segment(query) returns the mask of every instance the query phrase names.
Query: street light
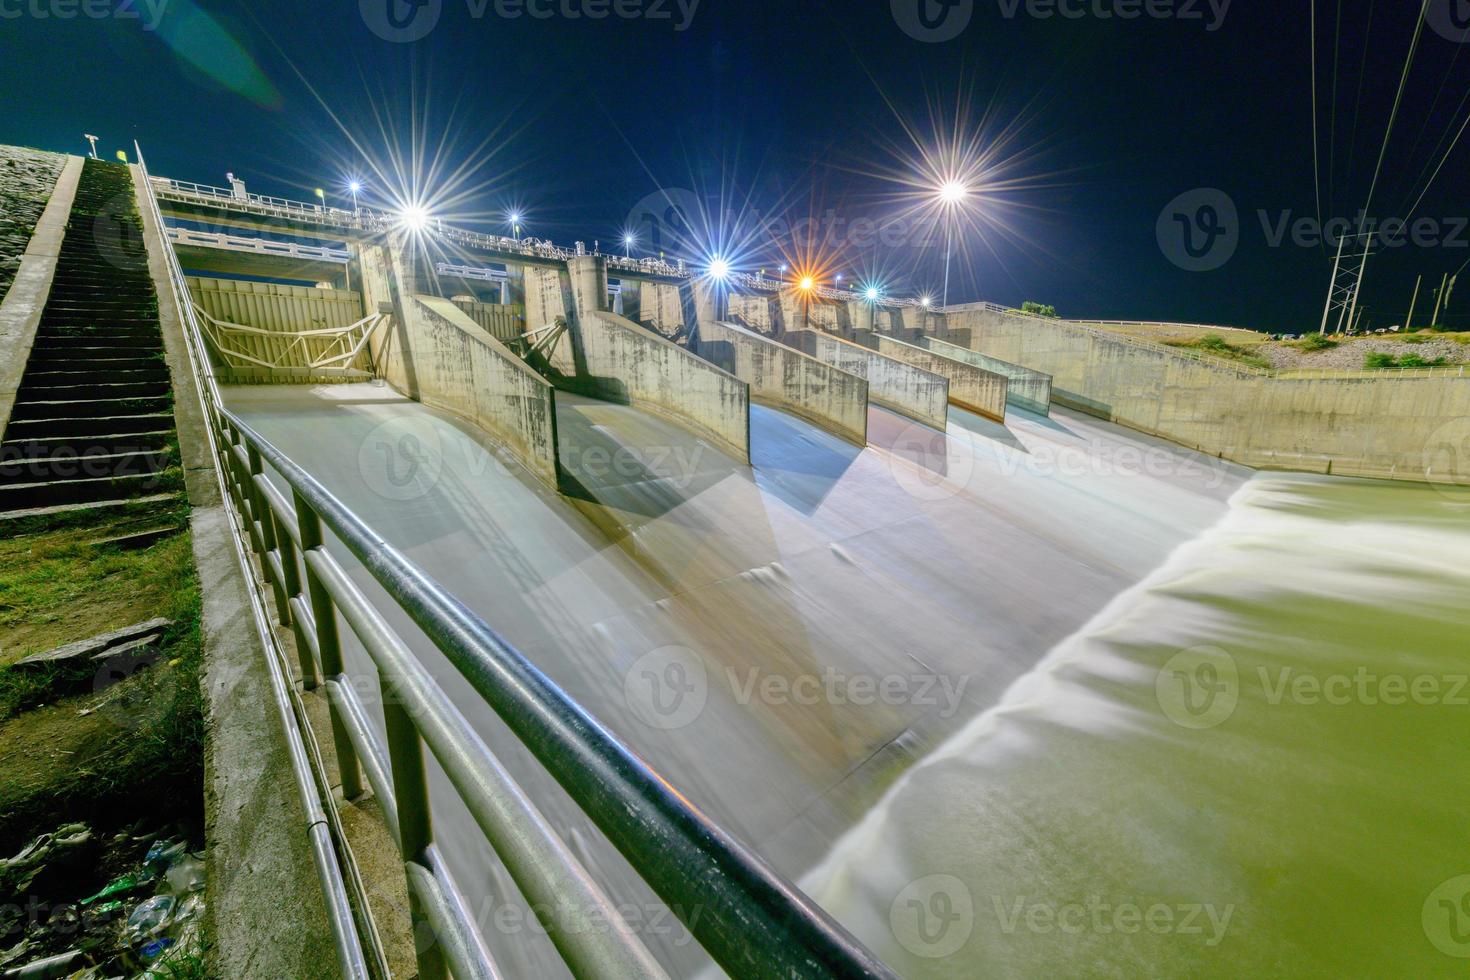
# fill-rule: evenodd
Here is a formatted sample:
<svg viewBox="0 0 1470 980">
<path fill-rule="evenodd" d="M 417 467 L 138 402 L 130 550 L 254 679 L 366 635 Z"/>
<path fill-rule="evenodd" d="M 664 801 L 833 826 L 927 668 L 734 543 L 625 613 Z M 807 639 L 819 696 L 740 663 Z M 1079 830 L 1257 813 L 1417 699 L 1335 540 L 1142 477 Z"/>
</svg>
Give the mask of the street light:
<svg viewBox="0 0 1470 980">
<path fill-rule="evenodd" d="M 399 215 L 402 225 L 411 232 L 418 233 L 426 229 L 429 223 L 430 217 L 426 209 L 416 205 L 412 205 L 403 209 Z"/>
<path fill-rule="evenodd" d="M 876 303 L 880 296 L 880 291 L 875 287 L 869 287 L 865 294 L 868 301 L 871 302 Z"/>
<path fill-rule="evenodd" d="M 625 258 L 631 258 L 631 249 L 636 242 L 636 235 L 630 232 L 623 235 L 623 243 L 625 247 Z"/>
<path fill-rule="evenodd" d="M 716 256 L 711 262 L 708 270 L 711 277 L 716 280 L 723 281 L 728 278 L 731 270 L 728 261 Z"/>
<path fill-rule="evenodd" d="M 522 215 L 518 212 L 513 211 L 506 217 L 512 227 L 513 233 L 513 238 L 517 241 L 519 240 Z"/>
<path fill-rule="evenodd" d="M 799 281 L 799 287 L 803 294 L 803 329 L 810 329 L 810 306 L 811 292 L 815 286 L 815 279 L 810 275 L 801 277 Z"/>
<path fill-rule="evenodd" d="M 952 251 L 954 238 L 955 212 L 959 205 L 969 196 L 969 188 L 959 180 L 947 180 L 936 191 L 938 200 L 945 210 L 948 221 L 943 298 L 943 304 L 947 307 Z"/>
<path fill-rule="evenodd" d="M 354 179 L 348 182 L 348 189 L 353 199 L 354 213 L 357 213 L 359 209 L 358 199 L 363 187 L 362 182 Z"/>
<path fill-rule="evenodd" d="M 324 189 L 320 188 L 316 188 L 314 193 L 321 202 L 322 209 L 325 210 L 325 198 Z"/>
</svg>

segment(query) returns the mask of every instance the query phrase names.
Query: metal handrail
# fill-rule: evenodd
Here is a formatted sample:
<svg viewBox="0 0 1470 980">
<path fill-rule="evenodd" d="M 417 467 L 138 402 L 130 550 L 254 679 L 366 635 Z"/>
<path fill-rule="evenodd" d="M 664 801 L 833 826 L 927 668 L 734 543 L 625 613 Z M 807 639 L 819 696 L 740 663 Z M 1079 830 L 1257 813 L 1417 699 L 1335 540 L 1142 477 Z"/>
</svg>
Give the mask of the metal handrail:
<svg viewBox="0 0 1470 980">
<path fill-rule="evenodd" d="M 246 518 L 249 538 L 275 596 L 279 622 L 296 630 L 305 685 L 325 677 L 345 796 L 360 791 L 360 772 L 386 802 L 405 862 L 415 923 L 447 936 L 419 953 L 420 976 L 494 976 L 494 968 L 434 848 L 422 752 L 427 743 L 517 883 L 530 896 L 570 897 L 587 919 L 612 929 L 550 929 L 552 940 L 578 976 L 659 977 L 663 972 L 619 916 L 606 912 L 605 897 L 503 770 L 402 640 L 384 622 L 323 545 L 322 530 L 329 529 L 456 668 L 731 976 L 894 978 L 893 972 L 801 892 L 676 793 L 667 782 L 478 617 L 377 534 L 294 462 L 224 406 L 210 378 L 207 415 L 221 436 L 220 465 Z M 365 725 L 343 670 L 335 617 L 341 613 L 381 669 L 388 743 L 385 753 Z M 291 488 L 291 504 L 264 472 L 267 465 Z M 200 343 L 191 306 L 184 306 L 194 343 Z"/>
<path fill-rule="evenodd" d="M 368 917 L 365 928 L 367 939 L 359 930 L 351 893 L 361 896 L 361 882 L 344 871 L 338 852 L 341 841 L 330 789 L 314 745 L 303 736 L 303 730 L 309 731 L 305 710 L 285 673 L 260 595 L 238 535 L 231 536 L 251 601 L 251 613 L 267 650 L 267 672 L 307 824 L 313 861 L 323 893 L 325 911 L 339 965 L 345 980 L 366 980 L 387 975 L 386 960 Z M 231 492 L 217 427 L 210 409 L 221 401 L 199 328 L 193 319 L 192 301 L 180 262 L 165 237 L 163 244 L 172 298 L 184 321 L 185 354 L 206 416 L 205 437 L 216 466 L 222 504 L 233 523 L 242 519 Z M 166 234 L 161 209 L 139 144 L 135 140 L 135 151 L 148 198 L 138 204 L 147 208 L 161 236 Z"/>
</svg>

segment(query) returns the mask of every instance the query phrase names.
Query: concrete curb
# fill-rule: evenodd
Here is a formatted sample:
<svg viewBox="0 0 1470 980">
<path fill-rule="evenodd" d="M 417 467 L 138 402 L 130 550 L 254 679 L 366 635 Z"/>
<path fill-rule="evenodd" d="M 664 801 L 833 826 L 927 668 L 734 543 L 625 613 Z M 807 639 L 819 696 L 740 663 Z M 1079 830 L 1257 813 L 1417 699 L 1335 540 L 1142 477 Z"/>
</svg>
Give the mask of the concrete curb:
<svg viewBox="0 0 1470 980">
<path fill-rule="evenodd" d="M 51 197 L 38 221 L 13 282 L 0 303 L 0 441 L 4 436 L 44 308 L 47 302 L 84 162 L 83 157 L 69 156 L 54 186 Z"/>
</svg>

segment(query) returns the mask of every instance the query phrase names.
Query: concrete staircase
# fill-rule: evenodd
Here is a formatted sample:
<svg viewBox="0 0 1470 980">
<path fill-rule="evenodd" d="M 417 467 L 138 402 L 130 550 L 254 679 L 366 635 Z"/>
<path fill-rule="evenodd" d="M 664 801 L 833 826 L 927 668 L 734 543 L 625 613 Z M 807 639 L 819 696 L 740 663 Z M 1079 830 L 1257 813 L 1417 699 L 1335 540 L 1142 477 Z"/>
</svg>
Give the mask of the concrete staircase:
<svg viewBox="0 0 1470 980">
<path fill-rule="evenodd" d="M 60 508 L 64 510 L 170 500 L 182 494 L 169 374 L 164 359 L 155 292 L 148 270 L 131 176 L 123 165 L 88 159 L 82 172 L 54 279 L 0 451 L 0 518 Z"/>
</svg>

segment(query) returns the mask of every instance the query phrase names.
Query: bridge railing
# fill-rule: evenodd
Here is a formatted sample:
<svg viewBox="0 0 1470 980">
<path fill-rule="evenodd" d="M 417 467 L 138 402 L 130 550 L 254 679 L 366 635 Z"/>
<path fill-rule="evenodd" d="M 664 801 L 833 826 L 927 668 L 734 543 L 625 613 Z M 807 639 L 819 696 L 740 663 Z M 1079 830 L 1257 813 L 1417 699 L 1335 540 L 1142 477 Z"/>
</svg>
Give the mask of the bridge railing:
<svg viewBox="0 0 1470 980">
<path fill-rule="evenodd" d="M 370 528 L 294 462 L 224 406 L 207 367 L 199 329 L 177 260 L 170 255 L 174 288 L 184 318 L 223 486 L 274 601 L 276 621 L 294 631 L 304 686 L 325 686 L 344 796 L 359 795 L 364 777 L 379 799 L 405 865 L 421 978 L 500 976 L 435 843 L 424 750 L 431 752 L 516 883 L 534 905 L 575 910 L 576 922 L 546 923 L 551 940 L 577 977 L 664 977 L 664 972 L 609 900 L 408 647 L 325 546 L 329 534 L 345 547 L 516 735 L 655 892 L 680 916 L 707 952 L 731 976 L 892 978 L 896 976 L 812 901 L 709 819 L 489 626 Z M 380 741 L 345 671 L 338 620 L 346 621 L 379 670 L 386 742 Z M 354 978 L 369 974 L 336 862 L 320 862 L 344 972 Z"/>
</svg>

